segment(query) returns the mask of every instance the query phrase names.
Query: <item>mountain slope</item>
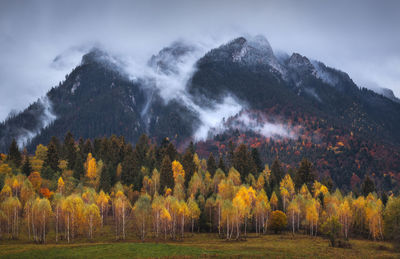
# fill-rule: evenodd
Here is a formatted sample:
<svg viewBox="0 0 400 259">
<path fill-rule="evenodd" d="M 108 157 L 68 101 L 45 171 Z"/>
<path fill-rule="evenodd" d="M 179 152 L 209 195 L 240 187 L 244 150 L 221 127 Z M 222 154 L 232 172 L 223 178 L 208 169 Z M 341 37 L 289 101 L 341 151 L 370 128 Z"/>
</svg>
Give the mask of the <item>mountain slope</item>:
<svg viewBox="0 0 400 259">
<path fill-rule="evenodd" d="M 304 155 L 313 159 L 319 172 L 347 184 L 354 175 L 362 178 L 366 174 L 389 175 L 394 182 L 400 169 L 399 147 L 400 139 L 400 103 L 369 90 L 359 88 L 346 73 L 326 66 L 294 52 L 291 56 L 277 58 L 265 37 L 257 36 L 248 39 L 241 37 L 209 51 L 197 58 L 198 49 L 190 44 L 175 42 L 150 58 L 147 67 L 150 73 L 132 78 L 124 67 L 124 63 L 100 50 L 94 49 L 82 58 L 81 64 L 74 69 L 59 86 L 51 89 L 47 95 L 19 114 L 12 116 L 0 125 L 0 150 L 5 153 L 12 139 L 16 137 L 21 145 L 25 143 L 30 151 L 39 143 L 46 144 L 52 135 L 62 138 L 68 130 L 81 138 L 97 138 L 114 134 L 124 136 L 126 140 L 135 143 L 141 134 L 146 133 L 157 142 L 166 137 L 183 146 L 191 140 L 198 140 L 199 153 L 206 155 L 210 151 L 226 154 L 229 141 L 244 142 L 259 148 L 267 163 L 277 156 L 281 157 L 288 166 L 295 166 Z"/>
</svg>

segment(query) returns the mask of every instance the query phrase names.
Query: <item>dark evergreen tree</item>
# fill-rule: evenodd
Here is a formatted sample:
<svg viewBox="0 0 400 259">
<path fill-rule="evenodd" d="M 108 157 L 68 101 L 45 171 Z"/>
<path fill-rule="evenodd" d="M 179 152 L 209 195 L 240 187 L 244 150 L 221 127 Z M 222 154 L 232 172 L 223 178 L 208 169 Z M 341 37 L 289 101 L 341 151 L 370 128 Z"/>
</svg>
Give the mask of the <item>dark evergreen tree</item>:
<svg viewBox="0 0 400 259">
<path fill-rule="evenodd" d="M 174 184 L 174 180 L 173 176 L 172 167 L 171 161 L 168 155 L 165 155 L 162 161 L 160 172 L 160 193 L 163 194 L 166 188 L 170 188 L 172 189 Z"/>
<path fill-rule="evenodd" d="M 331 177 L 330 176 L 326 176 L 322 179 L 321 183 L 327 187 L 329 191 L 332 191 L 333 189 L 333 181 Z"/>
<path fill-rule="evenodd" d="M 260 158 L 260 155 L 257 148 L 252 148 L 251 151 L 251 155 L 255 165 L 257 172 L 258 173 L 259 173 L 263 170 L 263 166 L 262 162 Z"/>
<path fill-rule="evenodd" d="M 69 132 L 65 135 L 63 150 L 64 148 L 63 154 L 64 152 L 64 158 L 67 160 L 69 169 L 73 169 L 75 166 L 76 154 L 75 141 L 73 136 L 71 132 Z"/>
<path fill-rule="evenodd" d="M 81 136 L 78 141 L 78 151 L 82 153 L 83 153 L 84 147 L 84 143 L 85 143 L 83 138 Z"/>
<path fill-rule="evenodd" d="M 227 159 L 228 166 L 230 169 L 230 167 L 234 166 L 234 161 L 235 147 L 234 143 L 231 141 L 230 140 L 228 144 Z"/>
<path fill-rule="evenodd" d="M 135 147 L 135 152 L 137 161 L 139 165 L 143 166 L 147 166 L 147 160 L 146 162 L 147 155 L 149 148 L 149 143 L 150 141 L 146 134 L 142 134 L 137 143 Z"/>
<path fill-rule="evenodd" d="M 140 173 L 137 171 L 138 167 L 137 163 L 136 156 L 130 144 L 128 144 L 128 147 L 126 152 L 125 157 L 122 163 L 122 168 L 121 179 L 122 183 L 128 185 L 133 184 L 135 183 L 135 179 L 137 179 L 136 174 Z"/>
<path fill-rule="evenodd" d="M 178 153 L 173 143 L 169 143 L 165 154 L 168 155 L 171 161 L 178 160 L 178 156 L 177 158 Z"/>
<path fill-rule="evenodd" d="M 85 157 L 90 153 L 93 153 L 91 154 L 95 155 L 93 150 L 92 141 L 91 143 L 90 139 L 88 139 L 84 142 L 82 151 Z"/>
<path fill-rule="evenodd" d="M 188 147 L 188 149 L 194 156 L 195 152 L 195 147 L 193 141 L 191 141 Z"/>
<path fill-rule="evenodd" d="M 207 162 L 207 169 L 208 171 L 211 175 L 213 177 L 217 168 L 216 162 L 212 152 L 211 151 L 208 159 Z"/>
<path fill-rule="evenodd" d="M 247 146 L 244 144 L 239 145 L 239 146 L 234 154 L 233 165 L 235 169 L 239 171 L 241 178 L 242 182 L 244 182 L 246 178 L 250 173 L 255 174 L 257 170 L 254 162 L 252 157 L 249 152 Z"/>
<path fill-rule="evenodd" d="M 8 158 L 7 158 L 11 165 L 12 165 L 16 167 L 20 167 L 22 159 L 20 151 L 19 151 L 17 143 L 15 139 L 13 139 L 9 149 Z"/>
<path fill-rule="evenodd" d="M 42 178 L 49 179 L 49 180 L 53 179 L 56 172 L 57 171 L 54 171 L 50 166 L 46 166 L 42 168 L 41 174 Z"/>
<path fill-rule="evenodd" d="M 381 196 L 381 200 L 384 206 L 386 206 L 386 205 L 388 201 L 388 195 L 384 192 L 382 192 Z"/>
<path fill-rule="evenodd" d="M 294 182 L 297 189 L 300 189 L 303 184 L 306 184 L 309 190 L 311 190 L 316 177 L 315 178 L 314 169 L 312 163 L 305 158 L 303 158 L 301 162 L 299 167 L 296 172 Z"/>
<path fill-rule="evenodd" d="M 225 172 L 226 172 L 226 167 L 223 159 L 222 154 L 219 155 L 218 168 L 220 169 Z"/>
<path fill-rule="evenodd" d="M 364 181 L 362 185 L 361 191 L 364 196 L 368 196 L 369 193 L 373 193 L 375 190 L 375 185 L 371 178 L 368 176 L 367 176 Z"/>
<path fill-rule="evenodd" d="M 26 175 L 27 176 L 29 176 L 32 171 L 33 171 L 30 163 L 28 155 L 27 157 L 26 155 L 24 163 L 22 167 L 22 173 Z"/>
<path fill-rule="evenodd" d="M 75 164 L 74 166 L 73 173 L 73 177 L 78 180 L 83 179 L 85 173 L 84 162 L 85 161 L 82 154 L 79 151 L 76 156 Z"/>
<path fill-rule="evenodd" d="M 273 163 L 271 167 L 271 181 L 270 186 L 269 186 L 271 191 L 279 187 L 280 182 L 284 176 L 284 173 L 282 168 L 280 164 L 280 162 L 278 158 L 276 158 Z"/>
<path fill-rule="evenodd" d="M 111 188 L 112 184 L 111 176 L 114 172 L 112 167 L 106 164 L 105 164 L 102 169 L 101 171 L 100 180 L 100 189 L 104 191 L 105 192 L 109 192 Z"/>
<path fill-rule="evenodd" d="M 53 136 L 48 146 L 47 156 L 44 162 L 44 166 L 46 167 L 50 167 L 53 171 L 53 172 L 57 172 L 59 170 L 58 166 L 59 162 L 59 154 L 57 144 L 58 140 L 54 137 Z"/>
<path fill-rule="evenodd" d="M 185 187 L 187 187 L 189 182 L 193 175 L 196 170 L 196 165 L 193 160 L 194 156 L 190 149 L 188 148 L 185 153 L 182 159 L 182 165 L 185 171 Z"/>
</svg>

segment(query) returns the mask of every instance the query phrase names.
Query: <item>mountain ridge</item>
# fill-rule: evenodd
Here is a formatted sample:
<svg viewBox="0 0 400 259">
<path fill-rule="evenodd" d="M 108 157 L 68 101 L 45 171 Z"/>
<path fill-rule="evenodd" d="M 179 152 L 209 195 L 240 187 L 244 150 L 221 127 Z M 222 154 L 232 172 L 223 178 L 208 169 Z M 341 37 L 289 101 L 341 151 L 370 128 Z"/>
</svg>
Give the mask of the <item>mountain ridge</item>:
<svg viewBox="0 0 400 259">
<path fill-rule="evenodd" d="M 390 164 L 373 166 L 364 173 L 371 173 L 377 169 L 380 174 L 398 170 L 400 163 L 396 143 L 400 143 L 400 134 L 396 131 L 400 126 L 400 104 L 387 97 L 357 86 L 345 72 L 325 66 L 322 62 L 311 60 L 297 53 L 283 58 L 276 56 L 267 40 L 260 36 L 250 38 L 240 37 L 211 50 L 196 60 L 193 55 L 197 48 L 187 43 L 175 42 L 150 58 L 147 64 L 152 73 L 132 78 L 123 67 L 124 63 L 106 52 L 95 48 L 82 57 L 82 62 L 58 86 L 51 89 L 43 100 L 49 100 L 47 105 L 37 101 L 22 112 L 9 118 L 0 124 L 0 150 L 5 153 L 13 137 L 30 150 L 39 143 L 47 144 L 52 135 L 62 138 L 68 130 L 81 138 L 99 138 L 114 134 L 123 136 L 134 144 L 141 134 L 147 134 L 155 141 L 161 141 L 165 136 L 180 146 L 184 146 L 191 140 L 195 140 L 208 152 L 226 152 L 217 145 L 230 140 L 251 142 L 254 137 L 264 140 L 262 145 L 267 145 L 270 140 L 286 142 L 293 146 L 309 144 L 316 149 L 298 151 L 305 156 L 325 156 L 324 152 L 343 140 L 357 154 L 362 151 L 361 143 L 368 143 L 368 149 L 377 145 L 387 146 L 387 150 L 393 150 Z M 339 134 L 335 136 L 328 132 L 331 128 Z M 295 163 L 298 158 L 290 158 L 290 163 Z M 48 117 L 47 123 L 43 124 L 44 115 Z M 192 68 L 188 60 L 195 63 Z M 362 170 L 356 168 L 353 173 Z M 354 139 L 358 144 L 351 144 Z"/>
</svg>

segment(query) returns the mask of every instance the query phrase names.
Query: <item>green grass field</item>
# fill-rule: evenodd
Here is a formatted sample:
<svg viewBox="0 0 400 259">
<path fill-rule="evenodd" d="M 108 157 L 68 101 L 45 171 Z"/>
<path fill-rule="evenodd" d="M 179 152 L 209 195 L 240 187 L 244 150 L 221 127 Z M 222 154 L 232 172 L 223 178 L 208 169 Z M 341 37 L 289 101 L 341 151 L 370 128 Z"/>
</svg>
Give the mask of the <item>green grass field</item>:
<svg viewBox="0 0 400 259">
<path fill-rule="evenodd" d="M 85 243 L 81 240 L 75 240 L 75 244 L 54 244 L 38 245 L 23 241 L 1 241 L 0 250 L 0 258 L 115 258 L 158 258 L 162 257 L 177 258 L 199 258 L 219 257 L 238 258 L 400 258 L 400 254 L 393 252 L 391 244 L 386 242 L 376 242 L 365 240 L 351 240 L 352 248 L 348 249 L 329 247 L 327 240 L 317 237 L 311 237 L 300 235 L 293 237 L 289 234 L 277 235 L 267 235 L 259 237 L 251 235 L 244 241 L 227 241 L 220 239 L 214 234 L 197 234 L 192 237 L 188 236 L 183 241 L 167 242 L 151 240 L 143 243 L 133 238 L 124 242 L 105 241 L 89 243 Z"/>
</svg>

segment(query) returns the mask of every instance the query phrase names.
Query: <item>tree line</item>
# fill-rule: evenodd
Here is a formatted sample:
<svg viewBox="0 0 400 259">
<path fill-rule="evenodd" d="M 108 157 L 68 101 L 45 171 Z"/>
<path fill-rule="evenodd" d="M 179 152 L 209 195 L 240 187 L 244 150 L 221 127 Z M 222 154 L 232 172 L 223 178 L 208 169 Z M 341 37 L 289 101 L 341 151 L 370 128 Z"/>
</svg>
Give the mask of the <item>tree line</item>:
<svg viewBox="0 0 400 259">
<path fill-rule="evenodd" d="M 183 154 L 179 153 L 173 144 L 166 139 L 159 146 L 153 144 L 147 136 L 142 136 L 134 148 L 121 137 L 114 137 L 76 142 L 69 132 L 61 144 L 55 137 L 47 146 L 38 145 L 34 155 L 29 155 L 26 151 L 20 152 L 15 141 L 11 144 L 8 154 L 1 154 L 0 171 L 0 235 L 4 238 L 18 239 L 21 232 L 37 243 L 45 243 L 47 232 L 54 231 L 56 241 L 71 242 L 78 237 L 94 238 L 103 227 L 110 227 L 116 239 L 125 239 L 129 233 L 137 235 L 142 240 L 151 237 L 163 239 L 182 239 L 190 233 L 201 231 L 217 233 L 221 238 L 238 240 L 246 238 L 249 231 L 261 235 L 271 232 L 289 231 L 293 234 L 305 233 L 311 236 L 326 235 L 335 243 L 335 237 L 347 238 L 358 236 L 376 240 L 386 239 L 399 240 L 400 218 L 400 198 L 393 195 L 378 195 L 371 179 L 365 178 L 361 194 L 345 193 L 333 188 L 333 183 L 325 178 L 318 178 L 310 161 L 304 158 L 297 169 L 285 171 L 277 158 L 270 165 L 262 165 L 256 148 L 249 150 L 246 145 L 237 145 L 227 157 L 220 156 L 216 160 L 211 152 L 207 160 L 199 158 L 192 142 Z"/>
</svg>

